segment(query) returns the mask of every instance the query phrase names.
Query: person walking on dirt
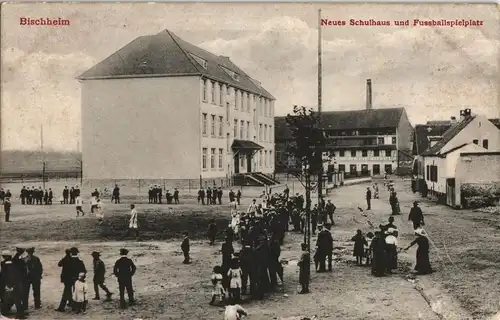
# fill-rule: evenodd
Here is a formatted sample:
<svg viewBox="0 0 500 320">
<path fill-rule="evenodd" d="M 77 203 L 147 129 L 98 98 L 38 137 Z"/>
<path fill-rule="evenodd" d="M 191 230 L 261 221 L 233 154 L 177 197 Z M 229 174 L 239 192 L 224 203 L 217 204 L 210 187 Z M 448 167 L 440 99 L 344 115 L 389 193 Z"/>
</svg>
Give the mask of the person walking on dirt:
<svg viewBox="0 0 500 320">
<path fill-rule="evenodd" d="M 425 225 L 423 213 L 421 209 L 418 205 L 418 201 L 413 201 L 413 206 L 410 211 L 408 220 L 412 222 L 414 230 L 416 230 L 421 226 Z"/>
<path fill-rule="evenodd" d="M 326 206 L 325 204 L 325 209 L 328 217 L 331 221 L 331 224 L 334 225 L 335 225 L 335 223 L 333 219 L 333 215 L 336 209 L 336 206 L 330 201 L 332 200 L 328 200 Z M 323 222 L 325 223 L 327 222 L 327 218 L 325 217 Z"/>
<path fill-rule="evenodd" d="M 132 278 L 136 271 L 136 267 L 132 260 L 127 257 L 129 251 L 126 249 L 120 249 L 120 258 L 116 262 L 114 266 L 114 274 L 118 281 L 120 297 L 120 307 L 124 310 L 127 306 L 125 300 L 125 291 L 126 289 L 129 301 L 129 307 L 135 304 L 134 296 L 134 292 L 132 282 Z"/>
<path fill-rule="evenodd" d="M 105 266 L 104 262 L 100 258 L 100 253 L 96 251 L 92 252 L 94 273 L 93 280 L 95 296 L 94 296 L 93 300 L 100 300 L 99 287 L 106 292 L 107 301 L 111 300 L 112 293 L 108 289 L 105 284 Z"/>
<path fill-rule="evenodd" d="M 367 187 L 366 195 L 367 209 L 367 210 L 371 210 L 371 205 L 372 193 L 370 189 L 370 187 Z"/>
<path fill-rule="evenodd" d="M 3 205 L 4 209 L 5 217 L 5 222 L 10 222 L 10 217 L 11 205 L 10 200 L 9 198 L 5 198 Z"/>
<path fill-rule="evenodd" d="M 421 227 L 414 231 L 417 237 L 408 247 L 404 249 L 406 251 L 417 243 L 418 247 L 416 254 L 416 262 L 415 271 L 417 271 L 417 274 L 422 275 L 428 274 L 434 272 L 430 264 L 429 253 L 429 241 L 426 233 Z"/>
</svg>

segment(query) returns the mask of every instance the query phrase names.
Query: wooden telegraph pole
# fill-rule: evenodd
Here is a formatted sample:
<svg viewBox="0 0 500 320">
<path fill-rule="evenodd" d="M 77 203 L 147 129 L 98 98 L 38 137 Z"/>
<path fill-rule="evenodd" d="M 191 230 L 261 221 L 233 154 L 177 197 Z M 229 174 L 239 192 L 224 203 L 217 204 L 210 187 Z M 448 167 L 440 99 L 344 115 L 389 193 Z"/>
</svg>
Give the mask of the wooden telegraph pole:
<svg viewBox="0 0 500 320">
<path fill-rule="evenodd" d="M 318 11 L 318 118 L 317 125 L 318 130 L 321 130 L 322 122 L 322 60 L 322 48 L 321 15 L 321 8 Z M 323 156 L 322 158 L 323 149 L 318 155 L 319 166 L 318 171 L 317 189 L 318 203 L 318 208 L 322 214 L 322 209 L 320 205 L 321 199 L 323 192 Z"/>
</svg>

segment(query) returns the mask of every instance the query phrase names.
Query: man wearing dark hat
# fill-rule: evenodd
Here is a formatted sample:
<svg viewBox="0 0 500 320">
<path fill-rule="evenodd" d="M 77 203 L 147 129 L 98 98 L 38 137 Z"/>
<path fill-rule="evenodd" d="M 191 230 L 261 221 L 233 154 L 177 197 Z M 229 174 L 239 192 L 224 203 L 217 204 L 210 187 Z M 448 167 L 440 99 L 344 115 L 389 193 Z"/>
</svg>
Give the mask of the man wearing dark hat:
<svg viewBox="0 0 500 320">
<path fill-rule="evenodd" d="M 105 266 L 104 262 L 100 258 L 100 253 L 95 251 L 93 253 L 92 251 L 94 273 L 93 282 L 94 286 L 95 296 L 92 300 L 100 300 L 99 287 L 106 292 L 107 301 L 111 299 L 112 294 L 106 286 L 105 283 Z"/>
<path fill-rule="evenodd" d="M 414 230 L 416 230 L 422 226 L 424 225 L 424 218 L 423 213 L 421 209 L 418 205 L 418 201 L 413 201 L 413 206 L 410 211 L 408 221 L 412 221 Z"/>
<path fill-rule="evenodd" d="M 367 187 L 366 195 L 367 209 L 367 210 L 371 210 L 371 205 L 372 193 L 370 187 Z"/>
<path fill-rule="evenodd" d="M 184 238 L 181 244 L 181 249 L 183 253 L 184 257 L 183 265 L 184 264 L 190 264 L 190 254 L 189 256 L 190 250 L 190 243 L 189 239 L 188 234 L 187 232 L 183 232 Z"/>
<path fill-rule="evenodd" d="M 69 256 L 67 259 L 66 257 L 61 260 L 58 265 L 63 268 L 61 276 L 62 283 L 64 284 L 64 288 L 59 307 L 55 311 L 61 312 L 65 312 L 65 308 L 67 304 L 71 303 L 72 299 L 72 291 L 74 284 L 78 279 L 80 273 L 86 273 L 87 271 L 84 264 L 82 260 L 78 257 L 79 251 L 76 247 L 72 247 L 69 251 Z"/>
<path fill-rule="evenodd" d="M 320 264 L 318 272 L 326 272 L 325 260 L 328 256 L 329 260 L 329 270 L 331 267 L 331 262 L 330 258 L 332 253 L 333 247 L 333 239 L 328 227 L 332 225 L 328 224 L 325 224 L 325 228 L 318 233 L 317 241 L 318 255 L 319 260 Z"/>
<path fill-rule="evenodd" d="M 10 213 L 11 207 L 10 198 L 5 198 L 3 205 L 4 206 L 5 218 L 5 222 L 10 222 Z"/>
<path fill-rule="evenodd" d="M 10 312 L 12 305 L 15 305 L 16 309 L 16 319 L 26 319 L 25 310 L 22 301 L 22 277 L 17 266 L 14 263 L 12 255 L 9 251 L 3 251 L 2 254 L 3 261 L 1 263 L 1 268 L 2 274 L 0 286 L 0 297 L 2 301 L 1 308 L 1 314 L 6 314 Z"/>
<path fill-rule="evenodd" d="M 27 310 L 29 304 L 29 300 L 30 288 L 33 287 L 33 294 L 35 309 L 41 309 L 41 281 L 43 273 L 43 266 L 39 258 L 34 255 L 35 248 L 31 247 L 26 250 L 28 257 L 26 258 L 27 274 L 27 280 L 25 289 L 24 294 L 24 305 Z"/>
<path fill-rule="evenodd" d="M 25 293 L 24 291 L 27 286 L 28 280 L 27 266 L 24 257 L 25 259 L 25 249 L 20 247 L 16 247 L 16 252 L 12 258 L 12 262 L 15 268 L 16 268 L 20 278 L 20 283 L 19 292 L 21 296 L 22 302 L 21 301 L 23 310 L 27 310 L 27 305 L 24 304 L 24 299 Z"/>
<path fill-rule="evenodd" d="M 126 289 L 129 300 L 129 304 L 131 307 L 134 303 L 134 293 L 132 283 L 132 278 L 136 271 L 136 267 L 132 260 L 127 257 L 129 251 L 126 249 L 120 249 L 120 253 L 121 257 L 117 260 L 114 266 L 114 274 L 117 278 L 119 286 L 120 300 L 120 305 L 122 309 L 126 309 L 126 305 L 124 295 Z"/>
</svg>

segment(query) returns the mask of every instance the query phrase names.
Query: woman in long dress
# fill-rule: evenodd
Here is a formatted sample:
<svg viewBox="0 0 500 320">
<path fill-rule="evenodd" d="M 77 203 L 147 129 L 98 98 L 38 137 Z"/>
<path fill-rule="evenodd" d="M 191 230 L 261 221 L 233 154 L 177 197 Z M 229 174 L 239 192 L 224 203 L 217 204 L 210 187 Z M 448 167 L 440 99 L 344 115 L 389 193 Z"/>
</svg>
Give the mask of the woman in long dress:
<svg viewBox="0 0 500 320">
<path fill-rule="evenodd" d="M 417 237 L 408 247 L 404 249 L 406 251 L 417 243 L 418 247 L 416 253 L 416 265 L 414 269 L 418 274 L 423 275 L 428 274 L 433 272 L 430 262 L 429 255 L 429 240 L 427 237 L 427 233 L 421 228 L 414 231 Z"/>
<path fill-rule="evenodd" d="M 371 244 L 371 248 L 373 253 L 372 268 L 372 275 L 377 276 L 375 277 L 380 277 L 385 275 L 387 260 L 386 248 L 385 237 L 383 236 L 381 231 L 377 231 L 373 239 Z"/>
<path fill-rule="evenodd" d="M 387 272 L 390 273 L 397 268 L 398 263 L 397 262 L 397 244 L 398 246 L 397 237 L 397 230 L 393 229 L 394 228 L 389 228 L 386 232 L 387 236 L 385 238 L 387 254 Z"/>
</svg>

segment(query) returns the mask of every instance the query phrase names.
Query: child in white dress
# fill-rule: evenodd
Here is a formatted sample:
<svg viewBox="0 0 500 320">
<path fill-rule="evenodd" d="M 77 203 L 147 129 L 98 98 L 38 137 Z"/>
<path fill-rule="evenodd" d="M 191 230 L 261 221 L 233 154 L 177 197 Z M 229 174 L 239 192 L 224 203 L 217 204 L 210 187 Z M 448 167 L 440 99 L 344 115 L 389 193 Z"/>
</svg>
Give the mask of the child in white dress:
<svg viewBox="0 0 500 320">
<path fill-rule="evenodd" d="M 227 275 L 228 276 L 230 280 L 229 295 L 230 298 L 232 303 L 237 303 L 239 302 L 241 297 L 242 277 L 242 271 L 239 265 L 239 259 L 235 258 L 233 258 L 231 267 L 228 272 Z"/>
<path fill-rule="evenodd" d="M 73 287 L 73 310 L 77 313 L 85 313 L 86 311 L 86 307 L 88 302 L 87 297 L 88 287 L 85 281 L 86 276 L 85 273 L 80 273 L 79 278 L 75 283 Z"/>
<path fill-rule="evenodd" d="M 99 223 L 99 225 L 103 223 L 104 215 L 104 213 L 102 203 L 100 199 L 97 199 L 97 206 L 96 213 L 95 213 Z"/>
<path fill-rule="evenodd" d="M 211 277 L 211 280 L 213 285 L 212 298 L 210 302 L 210 305 L 214 305 L 217 300 L 221 301 L 222 302 L 225 296 L 225 291 L 222 283 L 223 281 L 223 277 L 220 266 L 215 266 L 213 269 L 213 273 Z"/>
</svg>

